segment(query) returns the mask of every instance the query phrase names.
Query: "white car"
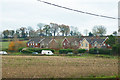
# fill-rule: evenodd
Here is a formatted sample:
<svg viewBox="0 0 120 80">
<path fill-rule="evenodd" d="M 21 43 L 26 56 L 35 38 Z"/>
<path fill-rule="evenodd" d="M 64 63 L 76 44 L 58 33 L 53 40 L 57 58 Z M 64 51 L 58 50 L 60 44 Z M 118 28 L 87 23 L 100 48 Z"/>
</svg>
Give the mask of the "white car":
<svg viewBox="0 0 120 80">
<path fill-rule="evenodd" d="M 52 51 L 48 50 L 42 50 L 41 54 L 52 55 L 53 55 Z"/>
<path fill-rule="evenodd" d="M 9 54 L 5 51 L 0 51 L 0 54 Z"/>
</svg>

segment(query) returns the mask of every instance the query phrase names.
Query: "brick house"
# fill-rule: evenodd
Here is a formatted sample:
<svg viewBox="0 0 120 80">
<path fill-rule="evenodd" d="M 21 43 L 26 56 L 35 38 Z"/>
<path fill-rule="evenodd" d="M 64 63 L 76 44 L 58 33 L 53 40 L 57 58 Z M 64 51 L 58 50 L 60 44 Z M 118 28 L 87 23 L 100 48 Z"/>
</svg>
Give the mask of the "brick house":
<svg viewBox="0 0 120 80">
<path fill-rule="evenodd" d="M 74 49 L 84 49 L 89 50 L 91 48 L 96 48 L 94 47 L 99 48 L 112 48 L 107 44 L 104 42 L 109 38 L 101 37 L 80 37 L 82 38 L 74 37 L 69 36 L 71 37 L 64 37 L 60 36 L 62 37 L 58 36 L 60 37 L 39 37 L 30 39 L 27 43 L 27 47 L 36 48 L 43 48 L 58 49 L 65 49 L 69 48 Z"/>
<path fill-rule="evenodd" d="M 80 48 L 83 49 L 89 50 L 91 48 L 112 48 L 107 44 L 105 43 L 108 38 L 109 37 L 105 38 L 96 38 L 90 37 L 92 38 L 88 37 L 90 38 L 85 38 L 81 41 L 80 45 L 81 44 Z"/>
</svg>

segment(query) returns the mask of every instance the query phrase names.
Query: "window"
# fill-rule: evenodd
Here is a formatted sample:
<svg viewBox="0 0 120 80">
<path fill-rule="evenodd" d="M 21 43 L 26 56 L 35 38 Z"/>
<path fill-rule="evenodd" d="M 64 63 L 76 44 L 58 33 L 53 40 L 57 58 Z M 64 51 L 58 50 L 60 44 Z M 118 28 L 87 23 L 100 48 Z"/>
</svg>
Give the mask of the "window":
<svg viewBox="0 0 120 80">
<path fill-rule="evenodd" d="M 80 45 L 83 47 L 83 44 Z"/>
<path fill-rule="evenodd" d="M 97 44 L 94 45 L 97 46 Z"/>
<path fill-rule="evenodd" d="M 77 41 L 75 41 L 75 45 L 77 45 Z"/>
<path fill-rule="evenodd" d="M 88 45 L 86 42 L 85 46 L 87 47 Z"/>
<path fill-rule="evenodd" d="M 37 42 L 36 45 L 37 47 Z"/>
<path fill-rule="evenodd" d="M 106 46 L 104 43 L 103 46 Z"/>
<path fill-rule="evenodd" d="M 65 43 L 62 45 L 67 45 Z"/>
<path fill-rule="evenodd" d="M 28 45 L 29 47 L 29 42 Z"/>
</svg>

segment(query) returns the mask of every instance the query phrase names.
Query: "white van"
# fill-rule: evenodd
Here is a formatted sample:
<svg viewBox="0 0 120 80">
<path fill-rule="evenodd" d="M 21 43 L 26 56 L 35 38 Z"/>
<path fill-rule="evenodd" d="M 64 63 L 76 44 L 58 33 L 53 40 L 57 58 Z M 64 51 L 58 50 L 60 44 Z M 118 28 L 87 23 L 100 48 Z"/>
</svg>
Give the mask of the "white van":
<svg viewBox="0 0 120 80">
<path fill-rule="evenodd" d="M 53 55 L 52 51 L 48 50 L 42 50 L 41 54 L 52 55 Z"/>
<path fill-rule="evenodd" d="M 0 51 L 0 54 L 9 54 L 5 51 Z"/>
</svg>

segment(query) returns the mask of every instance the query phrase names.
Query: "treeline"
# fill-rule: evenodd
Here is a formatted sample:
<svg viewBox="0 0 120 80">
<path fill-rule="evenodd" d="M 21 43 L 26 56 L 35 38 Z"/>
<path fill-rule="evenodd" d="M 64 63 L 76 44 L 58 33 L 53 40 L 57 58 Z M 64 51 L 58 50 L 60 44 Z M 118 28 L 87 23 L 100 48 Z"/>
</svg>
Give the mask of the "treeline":
<svg viewBox="0 0 120 80">
<path fill-rule="evenodd" d="M 72 27 L 72 28 L 71 30 L 70 26 L 62 24 L 60 24 L 60 25 L 55 23 L 51 23 L 48 25 L 40 23 L 36 25 L 38 26 L 36 31 L 35 29 L 34 29 L 30 26 L 26 27 L 22 27 L 16 30 L 17 31 L 13 30 L 4 30 L 2 33 L 3 37 L 6 38 L 13 38 L 15 34 L 16 35 L 17 35 L 18 38 L 35 37 L 40 36 L 81 36 L 81 33 L 79 32 L 77 27 Z"/>
<path fill-rule="evenodd" d="M 37 25 L 37 29 L 34 28 L 34 29 L 30 26 L 26 27 L 22 27 L 17 29 L 18 30 L 4 30 L 2 33 L 2 37 L 7 38 L 13 38 L 15 34 L 16 35 L 17 35 L 18 38 L 24 38 L 31 37 L 46 36 L 83 36 L 77 27 L 71 26 L 70 26 L 63 24 L 52 23 L 48 24 L 38 23 Z M 87 29 L 83 30 L 83 31 L 86 37 L 87 36 L 104 36 L 106 33 L 107 32 L 105 27 L 101 25 L 97 25 L 99 26 L 94 26 L 92 30 L 92 32 L 91 32 L 88 30 Z M 117 32 L 115 31 L 112 33 L 115 35 L 117 35 Z"/>
</svg>

